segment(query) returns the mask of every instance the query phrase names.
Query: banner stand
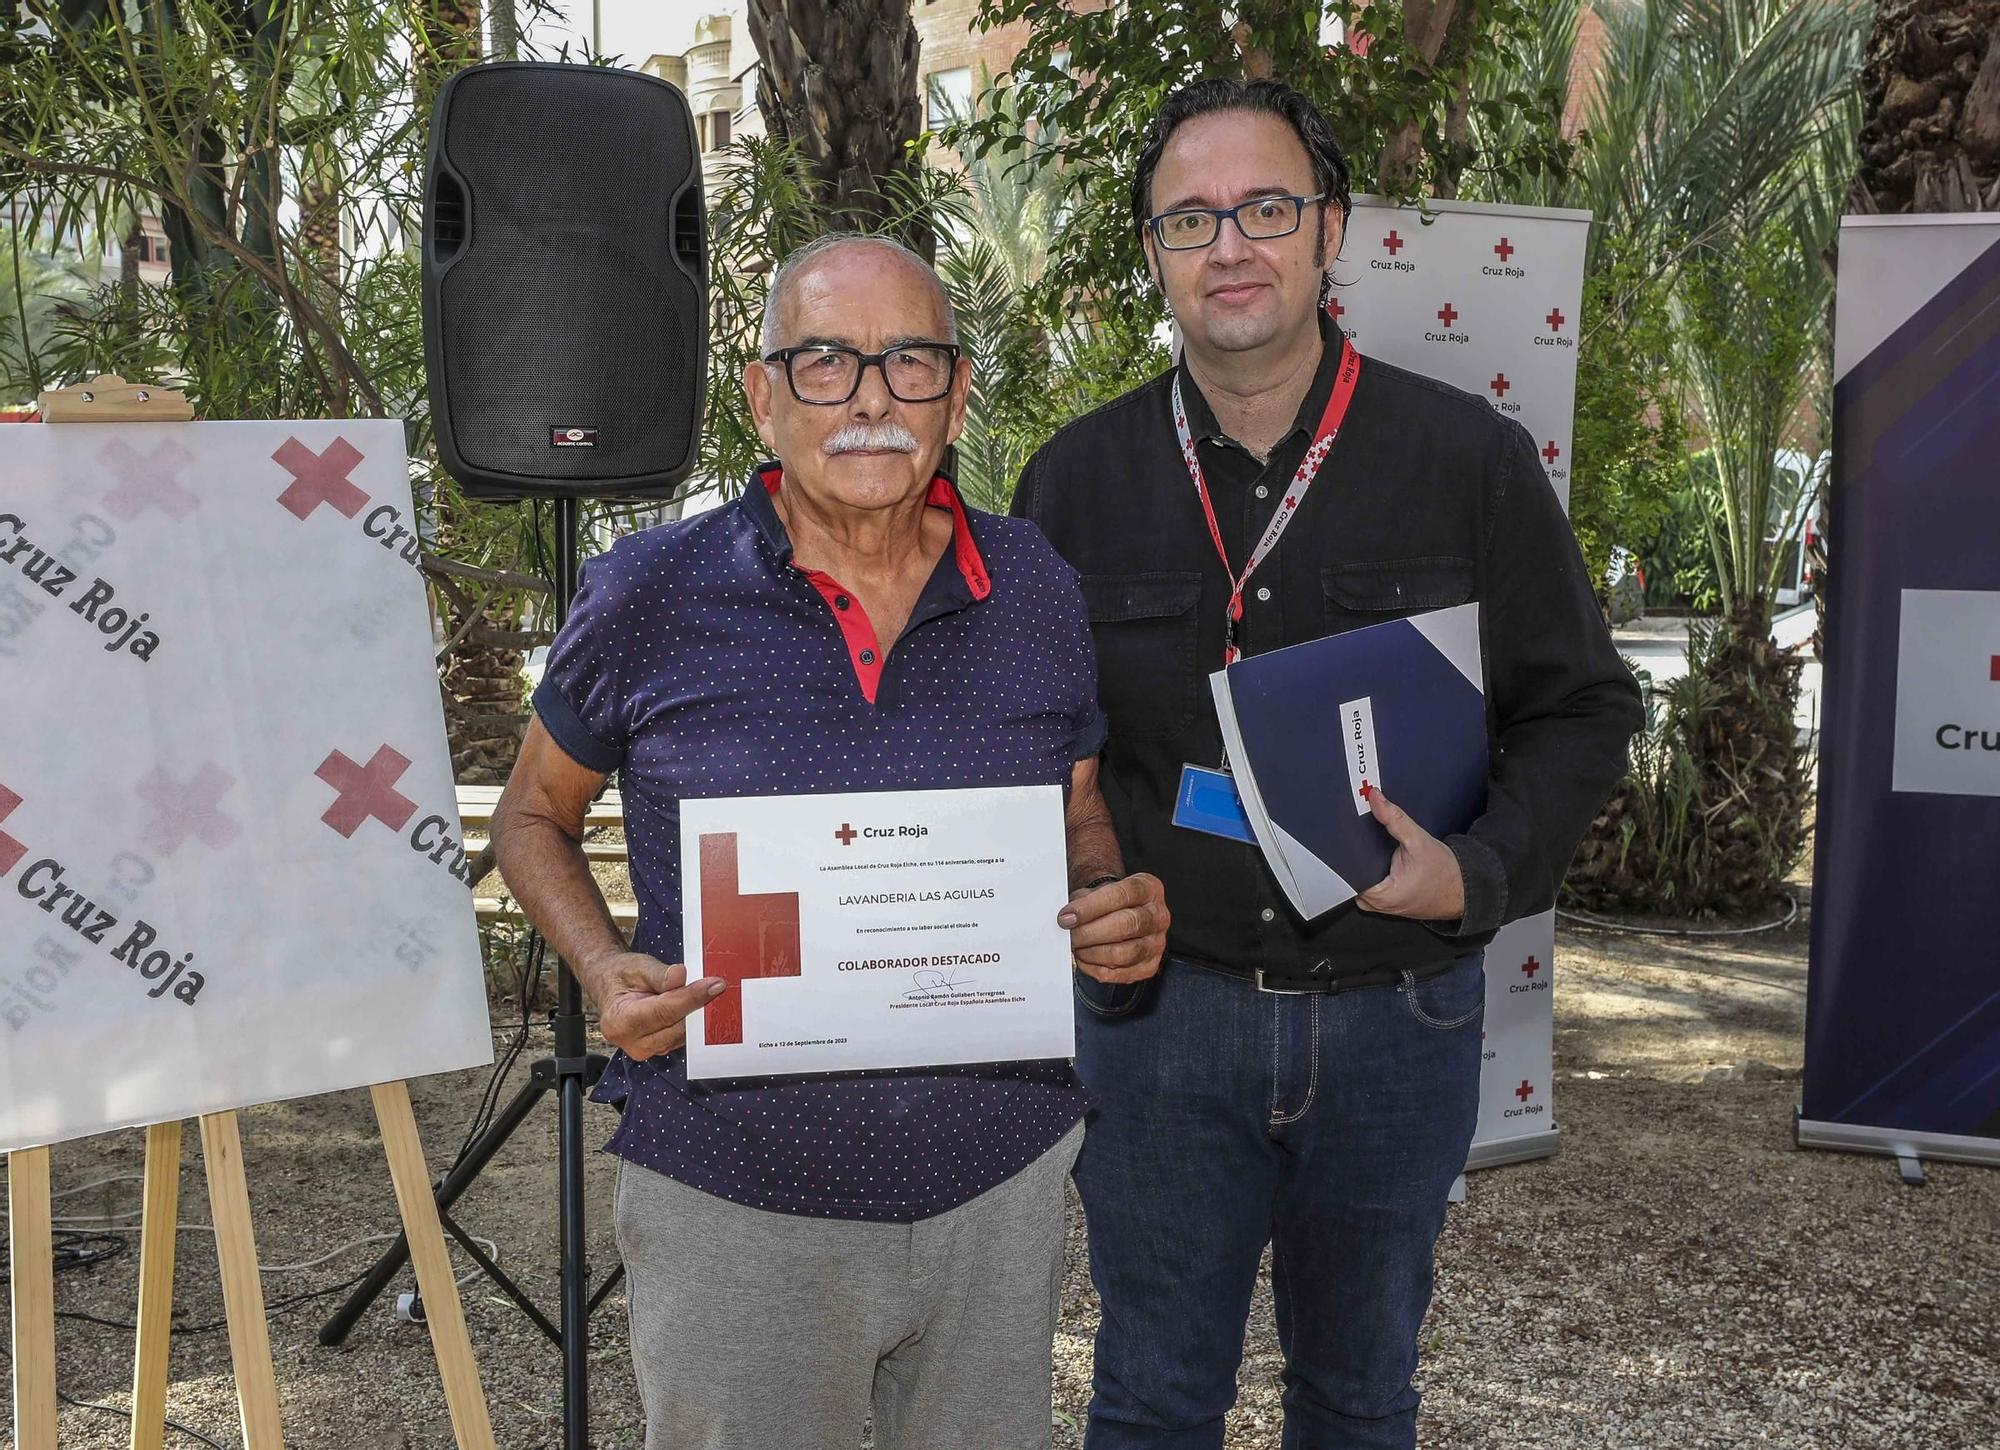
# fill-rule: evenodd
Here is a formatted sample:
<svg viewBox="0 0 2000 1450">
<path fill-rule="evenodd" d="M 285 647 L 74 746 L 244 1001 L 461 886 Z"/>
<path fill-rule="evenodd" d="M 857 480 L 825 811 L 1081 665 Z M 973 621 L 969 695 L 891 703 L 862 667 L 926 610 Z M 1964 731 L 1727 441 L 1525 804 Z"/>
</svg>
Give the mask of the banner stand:
<svg viewBox="0 0 2000 1450">
<path fill-rule="evenodd" d="M 373 1086 L 373 1103 L 422 1297 L 457 1446 L 462 1450 L 494 1450 L 493 1432 L 427 1172 L 406 1082 Z M 283 1445 L 277 1394 L 236 1111 L 203 1115 L 199 1123 L 245 1450 L 275 1450 Z M 44 1145 L 8 1153 L 12 1357 L 16 1446 L 21 1450 L 57 1450 L 53 1232 L 49 1148 Z M 163 1447 L 182 1125 L 171 1121 L 148 1128 L 141 1236 L 139 1307 L 130 1444 L 136 1450 Z M 86 383 L 40 395 L 43 422 L 190 421 L 194 413 L 180 393 L 101 375 Z"/>
</svg>

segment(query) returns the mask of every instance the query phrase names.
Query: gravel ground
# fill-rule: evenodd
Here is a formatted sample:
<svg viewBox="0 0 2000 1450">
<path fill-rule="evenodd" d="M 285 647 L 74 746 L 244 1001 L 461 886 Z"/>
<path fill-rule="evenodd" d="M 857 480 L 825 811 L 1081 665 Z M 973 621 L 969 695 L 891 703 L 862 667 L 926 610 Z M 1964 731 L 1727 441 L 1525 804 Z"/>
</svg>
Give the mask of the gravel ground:
<svg viewBox="0 0 2000 1450">
<path fill-rule="evenodd" d="M 1932 1164 L 1928 1186 L 1907 1189 L 1884 1159 L 1795 1151 L 1788 1126 L 1796 1096 L 1805 953 L 1803 926 L 1757 937 L 1692 943 L 1566 929 L 1558 959 L 1558 1158 L 1476 1174 L 1440 1245 L 1438 1297 L 1425 1336 L 1423 1444 L 1441 1447 L 1794 1447 L 1823 1450 L 2000 1446 L 2000 1173 Z M 242 1116 L 262 1260 L 290 1264 L 394 1224 L 393 1203 L 364 1093 L 252 1109 Z M 283 1310 L 272 1333 L 289 1442 L 323 1447 L 443 1447 L 452 1443 L 422 1331 L 377 1310 L 337 1352 L 314 1339 L 334 1299 Z M 504 1263 L 549 1305 L 555 1294 L 554 1113 L 539 1111 L 460 1208 L 464 1224 L 501 1244 Z M 555 1352 L 505 1300 L 474 1284 L 467 1310 L 502 1447 L 559 1444 Z M 226 1336 L 210 1331 L 177 1338 L 169 1413 L 226 1446 L 237 1443 Z M 1096 1311 L 1073 1213 L 1068 1287 L 1056 1353 L 1056 1446 L 1077 1446 Z M 1279 1444 L 1278 1363 L 1267 1284 L 1254 1307 L 1230 1450 L 1272 1450 Z M 67 1319 L 59 1327 L 60 1386 L 71 1396 L 121 1405 L 129 1392 L 130 1333 Z M 640 1436 L 618 1295 L 594 1324 L 593 1424 L 599 1445 L 638 1446 Z M 481 1073 L 417 1083 L 417 1108 L 434 1162 L 449 1158 L 485 1082 Z M 135 1292 L 135 1254 L 60 1277 L 59 1308 L 129 1320 Z M 143 1166 L 139 1133 L 62 1146 L 54 1154 L 57 1190 Z M 221 1301 L 207 1235 L 181 1238 L 177 1310 L 192 1323 L 218 1317 Z M 124 1421 L 96 1410 L 64 1409 L 63 1447 L 123 1447 Z M 266 1277 L 268 1300 L 333 1282 L 366 1265 L 364 1249 L 322 1267 Z M 595 1262 L 609 1266 L 610 1163 L 594 1155 L 590 1174 Z M 120 1212 L 137 1204 L 137 1183 L 121 1182 L 62 1200 L 64 1213 Z M 197 1150 L 190 1132 L 182 1218 L 207 1221 Z M 590 1110 L 593 1141 L 608 1132 L 608 1111 Z"/>
</svg>

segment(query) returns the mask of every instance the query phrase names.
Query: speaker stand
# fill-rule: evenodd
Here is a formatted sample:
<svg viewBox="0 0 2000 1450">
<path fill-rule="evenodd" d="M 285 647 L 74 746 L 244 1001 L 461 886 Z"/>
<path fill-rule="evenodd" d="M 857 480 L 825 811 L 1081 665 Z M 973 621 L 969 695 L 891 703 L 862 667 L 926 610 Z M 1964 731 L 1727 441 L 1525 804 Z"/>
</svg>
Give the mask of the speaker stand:
<svg viewBox="0 0 2000 1450">
<path fill-rule="evenodd" d="M 552 1015 L 554 1053 L 533 1063 L 528 1080 L 434 1190 L 442 1224 L 481 1270 L 562 1352 L 563 1450 L 588 1450 L 589 1320 L 592 1313 L 624 1276 L 622 1263 L 593 1292 L 589 1291 L 585 1227 L 583 1101 L 609 1064 L 605 1055 L 588 1052 L 582 987 L 567 963 L 557 958 L 557 1004 Z M 453 1218 L 448 1211 L 536 1106 L 552 1093 L 558 1108 L 560 1257 L 560 1325 L 551 1322 L 512 1278 L 502 1271 Z M 320 1331 L 319 1343 L 330 1347 L 342 1344 L 360 1317 L 408 1261 L 408 1241 L 400 1236 Z M 555 621 L 558 631 L 567 620 L 577 589 L 579 566 L 579 501 L 569 496 L 555 501 L 556 552 Z M 421 1300 L 412 1302 L 412 1316 L 421 1319 Z"/>
</svg>

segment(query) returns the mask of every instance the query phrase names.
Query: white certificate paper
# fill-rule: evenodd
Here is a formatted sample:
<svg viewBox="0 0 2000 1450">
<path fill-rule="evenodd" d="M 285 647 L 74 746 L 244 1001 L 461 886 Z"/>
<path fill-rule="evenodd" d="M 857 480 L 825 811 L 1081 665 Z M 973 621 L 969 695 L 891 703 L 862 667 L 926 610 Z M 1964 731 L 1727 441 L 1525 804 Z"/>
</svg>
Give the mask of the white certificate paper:
<svg viewBox="0 0 2000 1450">
<path fill-rule="evenodd" d="M 1075 1054 L 1069 935 L 1055 921 L 1068 895 L 1061 787 L 1051 786 L 686 800 L 681 805 L 682 895 L 687 977 L 719 976 L 730 985 L 688 1021 L 687 1068 L 690 1079 L 1068 1058 Z"/>
</svg>

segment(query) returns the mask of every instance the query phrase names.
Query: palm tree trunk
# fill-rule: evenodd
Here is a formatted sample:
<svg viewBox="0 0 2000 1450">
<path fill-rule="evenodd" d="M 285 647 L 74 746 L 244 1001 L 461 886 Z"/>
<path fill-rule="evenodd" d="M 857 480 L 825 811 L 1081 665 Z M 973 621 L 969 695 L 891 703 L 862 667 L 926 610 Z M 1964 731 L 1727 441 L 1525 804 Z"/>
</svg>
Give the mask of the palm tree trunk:
<svg viewBox="0 0 2000 1450">
<path fill-rule="evenodd" d="M 1861 164 L 1850 199 L 1850 211 L 1866 213 L 1919 213 L 2000 210 L 2000 22 L 1991 0 L 1880 0 L 1868 52 L 1864 82 L 1865 121 L 1860 136 Z"/>
<path fill-rule="evenodd" d="M 758 104 L 770 136 L 794 143 L 813 168 L 821 204 L 859 225 L 886 220 L 894 210 L 882 193 L 884 179 L 909 169 L 907 146 L 922 132 L 924 119 L 919 82 L 919 41 L 908 0 L 748 0 L 748 24 L 761 64 L 757 88 Z M 935 238 L 927 226 L 903 239 L 927 258 L 934 253 Z"/>
</svg>

